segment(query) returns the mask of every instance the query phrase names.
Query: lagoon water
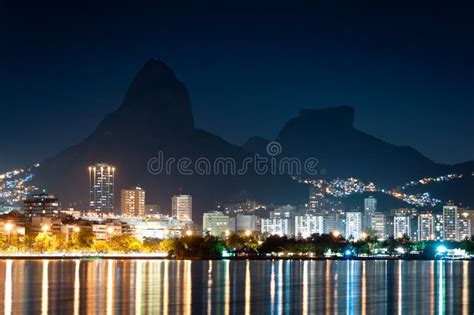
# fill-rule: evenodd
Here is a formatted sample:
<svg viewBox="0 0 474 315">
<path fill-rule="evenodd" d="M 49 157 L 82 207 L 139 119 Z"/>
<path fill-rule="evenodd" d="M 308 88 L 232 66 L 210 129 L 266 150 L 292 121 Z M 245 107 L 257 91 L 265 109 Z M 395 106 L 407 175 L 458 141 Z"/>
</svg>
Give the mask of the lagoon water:
<svg viewBox="0 0 474 315">
<path fill-rule="evenodd" d="M 114 314 L 118 313 L 139 314 L 189 314 L 275 314 L 294 313 L 313 314 L 317 313 L 386 314 L 438 314 L 442 313 L 469 314 L 474 313 L 474 261 L 289 261 L 277 260 L 247 261 L 243 260 L 233 261 L 111 260 L 0 260 L 0 298 L 5 314 L 33 313 L 38 314 Z"/>
</svg>

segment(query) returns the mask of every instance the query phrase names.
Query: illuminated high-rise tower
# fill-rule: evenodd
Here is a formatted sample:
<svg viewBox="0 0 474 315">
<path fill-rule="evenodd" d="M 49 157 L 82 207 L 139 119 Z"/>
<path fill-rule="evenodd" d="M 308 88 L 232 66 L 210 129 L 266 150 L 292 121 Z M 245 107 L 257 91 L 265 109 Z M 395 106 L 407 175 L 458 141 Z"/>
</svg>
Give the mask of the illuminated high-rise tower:
<svg viewBox="0 0 474 315">
<path fill-rule="evenodd" d="M 102 213 L 113 212 L 114 208 L 114 189 L 115 167 L 111 165 L 103 163 L 98 163 L 89 167 L 89 175 L 90 209 Z"/>
<path fill-rule="evenodd" d="M 448 204 L 443 207 L 443 230 L 444 240 L 453 241 L 458 241 L 458 225 L 457 227 L 458 221 L 458 209 L 455 205 Z"/>
<path fill-rule="evenodd" d="M 345 237 L 348 239 L 352 237 L 354 240 L 358 240 L 361 238 L 362 222 L 362 213 L 360 212 L 346 212 L 346 226 Z"/>
<path fill-rule="evenodd" d="M 323 181 L 320 181 L 315 184 L 310 186 L 309 189 L 309 198 L 308 211 L 311 212 L 322 212 L 323 210 L 324 201 L 325 195 L 324 190 L 325 192 L 325 185 Z"/>
<path fill-rule="evenodd" d="M 145 214 L 145 190 L 139 187 L 129 189 L 122 189 L 121 194 L 121 211 L 122 215 L 139 217 L 143 217 Z"/>
<path fill-rule="evenodd" d="M 178 219 L 178 220 L 182 220 L 186 221 L 188 220 L 192 220 L 192 199 L 191 195 L 176 195 L 172 197 L 172 215 Z"/>
<path fill-rule="evenodd" d="M 434 225 L 433 217 L 432 213 L 426 212 L 428 213 L 420 213 L 418 216 L 418 241 L 432 240 L 435 239 L 435 234 L 433 229 Z"/>
</svg>

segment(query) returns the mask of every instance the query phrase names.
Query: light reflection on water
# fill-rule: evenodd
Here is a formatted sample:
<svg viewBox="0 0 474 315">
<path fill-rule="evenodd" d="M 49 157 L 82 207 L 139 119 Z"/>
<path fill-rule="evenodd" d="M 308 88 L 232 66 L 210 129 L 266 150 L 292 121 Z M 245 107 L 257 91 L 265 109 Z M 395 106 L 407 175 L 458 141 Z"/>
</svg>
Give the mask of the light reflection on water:
<svg viewBox="0 0 474 315">
<path fill-rule="evenodd" d="M 323 312 L 364 314 L 383 313 L 407 313 L 438 314 L 449 313 L 472 314 L 474 310 L 474 281 L 469 281 L 474 275 L 474 262 L 464 261 L 234 261 L 104 260 L 2 260 L 0 264 L 0 276 L 5 280 L 0 283 L 0 298 L 3 302 L 4 314 L 29 313 L 49 314 L 54 313 L 101 313 L 114 314 L 118 312 L 141 314 L 153 313 L 172 314 L 178 313 L 221 314 L 295 313 L 310 314 Z"/>
</svg>

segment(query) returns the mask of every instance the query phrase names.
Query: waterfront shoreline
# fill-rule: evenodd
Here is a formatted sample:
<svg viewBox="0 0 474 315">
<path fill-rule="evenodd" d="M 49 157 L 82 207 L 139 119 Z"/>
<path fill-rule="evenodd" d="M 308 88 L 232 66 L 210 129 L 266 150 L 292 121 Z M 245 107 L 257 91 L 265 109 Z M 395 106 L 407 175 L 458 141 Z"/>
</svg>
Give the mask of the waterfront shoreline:
<svg viewBox="0 0 474 315">
<path fill-rule="evenodd" d="M 299 260 L 322 261 L 346 261 L 350 260 L 357 261 L 396 261 L 400 260 L 405 261 L 435 261 L 439 260 L 456 261 L 467 261 L 474 260 L 473 258 L 445 259 L 441 259 L 405 257 L 274 257 L 276 256 L 263 257 L 257 256 L 247 257 L 203 258 L 190 257 L 186 258 L 179 258 L 160 255 L 114 254 L 106 255 L 72 255 L 53 254 L 49 255 L 0 255 L 0 260 L 50 260 L 48 259 L 73 260 L 79 259 L 84 260 L 107 260 L 111 259 L 132 260 L 168 260 L 172 261 L 187 260 L 199 261 L 216 260 L 249 260 L 256 261 L 260 260 L 264 261 L 269 260 L 297 261 Z"/>
</svg>

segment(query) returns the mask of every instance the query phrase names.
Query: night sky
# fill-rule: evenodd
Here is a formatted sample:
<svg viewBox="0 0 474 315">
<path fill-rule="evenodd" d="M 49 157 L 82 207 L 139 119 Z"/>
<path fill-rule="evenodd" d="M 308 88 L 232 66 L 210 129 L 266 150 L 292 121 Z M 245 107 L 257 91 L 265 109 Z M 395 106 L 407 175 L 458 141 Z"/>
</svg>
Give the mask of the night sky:
<svg viewBox="0 0 474 315">
<path fill-rule="evenodd" d="M 273 139 L 287 120 L 296 115 L 301 108 L 317 108 L 349 104 L 356 108 L 356 126 L 363 131 L 395 144 L 412 146 L 437 162 L 454 163 L 474 160 L 474 9 L 457 5 L 455 9 L 442 7 L 370 8 L 366 7 L 326 8 L 321 7 L 277 8 L 146 8 L 136 4 L 118 7 L 112 2 L 101 7 L 59 8 L 38 1 L 35 7 L 24 2 L 13 2 L 23 7 L 7 7 L 0 3 L 0 118 L 0 170 L 29 164 L 46 158 L 86 137 L 103 117 L 119 105 L 129 83 L 142 64 L 151 57 L 158 57 L 171 66 L 190 91 L 196 126 L 214 133 L 235 144 L 242 144 L 250 136 L 258 135 Z"/>
</svg>

